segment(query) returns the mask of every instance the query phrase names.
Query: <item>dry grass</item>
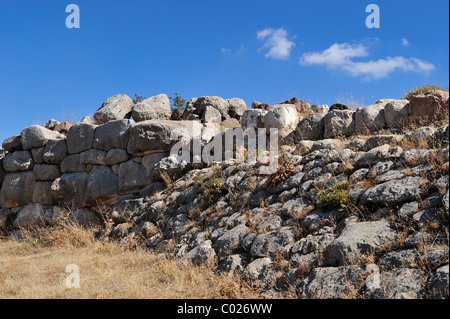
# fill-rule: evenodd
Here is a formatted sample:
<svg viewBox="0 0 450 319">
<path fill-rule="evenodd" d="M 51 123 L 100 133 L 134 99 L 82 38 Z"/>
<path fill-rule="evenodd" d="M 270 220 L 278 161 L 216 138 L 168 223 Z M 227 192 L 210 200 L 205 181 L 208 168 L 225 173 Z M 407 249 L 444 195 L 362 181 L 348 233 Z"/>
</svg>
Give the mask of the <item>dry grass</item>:
<svg viewBox="0 0 450 319">
<path fill-rule="evenodd" d="M 246 285 L 240 278 L 218 273 L 211 268 L 194 266 L 190 263 L 172 260 L 139 249 L 133 250 L 124 249 L 116 242 L 103 243 L 95 240 L 93 232 L 85 229 L 70 226 L 52 228 L 41 233 L 35 238 L 29 236 L 24 240 L 0 240 L 0 299 L 11 298 L 32 299 L 36 298 L 65 299 L 102 299 L 106 298 L 163 299 L 179 299 L 192 298 L 196 299 L 229 298 L 258 298 L 257 293 Z M 66 288 L 66 279 L 71 273 L 66 273 L 66 267 L 71 264 L 78 265 L 80 272 L 80 288 Z"/>
</svg>

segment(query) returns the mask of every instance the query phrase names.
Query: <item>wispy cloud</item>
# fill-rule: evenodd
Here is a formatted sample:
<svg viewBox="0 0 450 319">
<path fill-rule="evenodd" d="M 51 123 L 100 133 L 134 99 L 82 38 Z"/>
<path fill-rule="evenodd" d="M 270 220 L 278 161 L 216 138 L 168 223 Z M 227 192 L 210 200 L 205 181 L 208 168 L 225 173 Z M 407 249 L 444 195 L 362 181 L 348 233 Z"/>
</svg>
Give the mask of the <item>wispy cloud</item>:
<svg viewBox="0 0 450 319">
<path fill-rule="evenodd" d="M 265 42 L 260 50 L 263 49 L 268 49 L 268 51 L 265 55 L 265 57 L 275 59 L 279 59 L 284 60 L 289 58 L 292 49 L 295 45 L 295 43 L 289 40 L 287 31 L 283 28 L 277 29 L 267 28 L 257 32 L 257 39 L 262 41 L 265 40 Z"/>
<path fill-rule="evenodd" d="M 369 56 L 368 48 L 362 44 L 353 44 L 345 43 L 341 44 L 335 43 L 329 48 L 323 51 L 317 52 L 312 52 L 304 53 L 299 61 L 300 65 L 325 65 L 326 67 L 339 69 L 347 71 L 351 76 L 366 76 L 367 79 L 378 79 L 386 77 L 394 71 L 399 70 L 409 72 L 427 73 L 436 68 L 432 63 L 415 58 L 407 58 L 400 56 L 392 57 L 388 57 L 380 59 L 367 61 L 355 61 L 356 58 L 361 58 Z"/>
<path fill-rule="evenodd" d="M 230 52 L 231 50 L 232 49 L 228 49 L 223 47 L 221 49 L 221 53 L 225 54 Z"/>
<path fill-rule="evenodd" d="M 407 38 L 402 38 L 401 41 L 402 46 L 407 47 L 411 46 L 410 45 L 410 44 Z"/>
</svg>

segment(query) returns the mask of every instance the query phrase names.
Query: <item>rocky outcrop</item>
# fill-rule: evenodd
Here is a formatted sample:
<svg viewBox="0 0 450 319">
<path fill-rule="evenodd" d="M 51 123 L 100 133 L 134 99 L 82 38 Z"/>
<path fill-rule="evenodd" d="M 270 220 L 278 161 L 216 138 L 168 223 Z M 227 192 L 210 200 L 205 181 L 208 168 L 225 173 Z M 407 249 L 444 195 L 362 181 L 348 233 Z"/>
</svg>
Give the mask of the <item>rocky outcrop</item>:
<svg viewBox="0 0 450 319">
<path fill-rule="evenodd" d="M 22 228 L 33 228 L 52 225 L 64 214 L 84 225 L 102 226 L 102 219 L 113 223 L 102 234 L 102 238 L 124 242 L 136 241 L 148 250 L 191 261 L 196 264 L 207 264 L 219 270 L 243 276 L 252 284 L 275 296 L 282 297 L 287 290 L 301 298 L 448 298 L 448 241 L 449 165 L 448 124 L 438 127 L 424 126 L 405 132 L 402 125 L 411 120 L 410 102 L 397 100 L 377 103 L 365 110 L 334 109 L 328 112 L 315 112 L 323 109 L 292 100 L 268 110 L 254 108 L 246 110 L 238 99 L 227 100 L 214 97 L 203 97 L 189 101 L 184 116 L 190 120 L 177 121 L 155 118 L 135 122 L 120 115 L 100 124 L 84 120 L 70 127 L 65 135 L 44 127 L 33 126 L 6 140 L 0 150 L 0 231 L 5 236 Z M 242 128 L 278 128 L 290 132 L 279 141 L 291 141 L 292 145 L 280 145 L 277 169 L 270 166 L 268 151 L 248 149 L 243 162 L 233 160 L 208 164 L 179 160 L 180 154 L 169 154 L 174 145 L 187 148 L 190 160 L 196 142 L 203 147 L 224 139 L 227 129 L 221 124 L 226 120 L 239 118 Z M 105 104 L 110 111 L 119 105 L 120 97 Z M 378 129 L 396 129 L 377 135 Z"/>
</svg>

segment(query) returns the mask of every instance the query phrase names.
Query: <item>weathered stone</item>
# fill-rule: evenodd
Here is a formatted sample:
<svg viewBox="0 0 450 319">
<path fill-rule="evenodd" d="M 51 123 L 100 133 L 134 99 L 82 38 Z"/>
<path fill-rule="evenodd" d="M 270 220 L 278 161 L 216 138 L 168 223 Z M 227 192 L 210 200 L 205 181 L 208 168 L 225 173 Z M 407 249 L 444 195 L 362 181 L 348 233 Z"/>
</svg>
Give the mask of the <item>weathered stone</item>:
<svg viewBox="0 0 450 319">
<path fill-rule="evenodd" d="M 289 217 L 300 216 L 305 209 L 311 205 L 311 202 L 306 199 L 307 198 L 301 197 L 299 198 L 293 199 L 288 201 L 283 204 L 282 209 L 282 214 Z"/>
<path fill-rule="evenodd" d="M 31 202 L 36 181 L 34 175 L 33 171 L 26 171 L 28 172 L 11 173 L 6 176 L 1 187 L 0 196 L 0 206 L 5 208 L 9 208 L 21 206 L 25 205 Z"/>
<path fill-rule="evenodd" d="M 338 265 L 351 264 L 359 261 L 364 254 L 378 253 L 383 251 L 392 246 L 397 238 L 397 234 L 391 227 L 390 223 L 385 221 L 375 221 L 373 222 L 363 222 L 351 224 L 344 228 L 340 236 L 329 245 L 324 252 L 325 259 L 329 265 Z"/>
<path fill-rule="evenodd" d="M 95 130 L 93 145 L 94 148 L 107 151 L 111 149 L 126 149 L 127 147 L 129 135 L 129 129 L 131 124 L 130 120 L 125 119 L 123 120 L 119 120 L 111 121 L 105 124 L 96 127 Z"/>
<path fill-rule="evenodd" d="M 206 107 L 205 105 L 204 111 L 202 115 L 202 123 L 219 123 L 222 121 L 222 117 L 220 111 L 212 106 L 208 105 Z"/>
<path fill-rule="evenodd" d="M 220 259 L 223 259 L 225 256 L 230 255 L 239 247 L 240 243 L 249 230 L 246 226 L 241 224 L 227 231 L 222 235 L 218 238 L 214 244 L 214 248 L 215 248 Z"/>
<path fill-rule="evenodd" d="M 420 123 L 422 121 L 430 121 L 434 119 L 437 119 L 444 114 L 442 114 L 444 110 L 448 107 L 449 91 L 438 90 L 418 95 L 412 97 L 409 102 L 409 116 L 414 120 Z"/>
<path fill-rule="evenodd" d="M 294 141 L 297 142 L 301 140 L 311 140 L 315 141 L 323 138 L 324 128 L 324 124 L 323 117 L 326 115 L 323 113 L 312 113 L 303 118 L 298 124 L 294 132 Z"/>
<path fill-rule="evenodd" d="M 7 154 L 3 159 L 3 167 L 7 173 L 11 173 L 23 171 L 31 170 L 35 164 L 32 157 L 31 152 L 27 151 L 18 151 L 11 153 Z"/>
<path fill-rule="evenodd" d="M 172 112 L 169 99 L 166 94 L 159 94 L 161 95 L 154 96 L 141 101 L 134 105 L 132 111 L 132 118 L 137 122 L 139 122 L 154 119 L 158 119 L 169 120 L 171 116 Z"/>
<path fill-rule="evenodd" d="M 112 172 L 110 168 L 103 166 L 94 165 L 94 166 L 88 177 L 86 187 L 86 203 L 89 205 L 108 204 L 112 204 L 117 201 L 119 191 L 118 180 L 117 176 Z"/>
<path fill-rule="evenodd" d="M 398 180 L 392 180 L 375 186 L 369 189 L 362 194 L 360 199 L 362 203 L 369 203 L 387 205 L 391 205 L 400 204 L 421 199 L 427 192 L 427 188 L 420 177 L 408 176 Z"/>
<path fill-rule="evenodd" d="M 33 169 L 35 177 L 37 181 L 52 181 L 56 179 L 61 176 L 61 173 L 59 165 L 43 164 L 36 164 Z"/>
<path fill-rule="evenodd" d="M 391 147 L 387 144 L 385 144 L 374 148 L 362 155 L 356 162 L 356 167 L 364 167 L 373 166 L 382 160 L 386 160 L 400 156 L 401 152 L 398 155 L 399 149 Z"/>
<path fill-rule="evenodd" d="M 51 190 L 55 201 L 62 205 L 66 205 L 72 208 L 76 208 L 84 206 L 85 202 L 86 184 L 87 184 L 88 174 L 86 173 L 68 173 L 66 174 L 62 174 L 62 176 L 54 181 L 51 186 Z"/>
<path fill-rule="evenodd" d="M 85 170 L 85 165 L 83 164 L 81 154 L 74 154 L 66 157 L 65 157 L 60 166 L 62 174 L 63 173 L 69 173 L 84 172 Z"/>
<path fill-rule="evenodd" d="M 185 110 L 182 117 L 185 120 L 203 120 L 202 116 L 203 116 L 206 107 L 210 106 L 218 110 L 221 114 L 221 120 L 224 120 L 230 117 L 229 112 L 229 102 L 224 99 L 220 97 L 214 96 L 202 96 L 204 97 L 194 98 L 187 102 Z"/>
<path fill-rule="evenodd" d="M 409 104 L 408 100 L 396 100 L 390 102 L 385 105 L 384 111 L 385 121 L 388 128 L 401 128 L 405 127 L 408 123 L 408 119 Z"/>
<path fill-rule="evenodd" d="M 93 144 L 95 134 L 95 130 L 96 126 L 94 125 L 83 123 L 78 123 L 73 126 L 70 129 L 67 133 L 67 138 L 68 154 L 74 154 L 82 152 L 91 149 Z"/>
<path fill-rule="evenodd" d="M 256 259 L 247 265 L 242 276 L 254 284 L 262 287 L 269 288 L 275 285 L 276 279 L 276 273 L 273 268 L 274 264 L 269 257 L 261 258 Z"/>
<path fill-rule="evenodd" d="M 134 155 L 145 155 L 153 153 L 159 153 L 169 151 L 178 142 L 185 144 L 189 143 L 194 138 L 201 139 L 201 124 L 195 121 L 175 121 L 153 120 L 149 120 L 132 125 L 130 129 L 130 135 L 127 148 L 128 153 Z"/>
<path fill-rule="evenodd" d="M 80 153 L 81 159 L 80 158 L 81 164 L 103 165 L 106 165 L 106 151 L 101 150 L 97 149 L 91 149 Z"/>
<path fill-rule="evenodd" d="M 243 114 L 247 109 L 247 106 L 244 100 L 237 98 L 234 98 L 226 100 L 229 104 L 228 114 L 233 118 L 239 120 L 240 120 Z"/>
<path fill-rule="evenodd" d="M 386 299 L 419 299 L 424 297 L 426 277 L 422 271 L 412 268 L 398 268 L 387 272 L 382 272 L 380 277 L 381 281 L 381 298 Z"/>
<path fill-rule="evenodd" d="M 96 213 L 92 210 L 87 208 L 82 207 L 72 211 L 69 216 L 69 219 L 74 222 L 81 226 L 86 227 L 97 226 L 100 224 L 100 220 Z"/>
<path fill-rule="evenodd" d="M 277 128 L 281 137 L 285 137 L 294 130 L 297 126 L 299 118 L 295 105 L 287 104 L 283 104 L 279 105 L 275 105 L 273 109 L 267 113 L 264 117 L 264 126 L 268 132 L 272 128 Z"/>
<path fill-rule="evenodd" d="M 311 105 L 311 111 L 313 111 L 315 113 L 320 113 L 324 114 L 328 113 L 329 109 L 329 106 L 327 105 L 317 105 L 313 104 L 315 105 Z"/>
<path fill-rule="evenodd" d="M 48 129 L 50 130 L 54 130 L 56 126 L 60 124 L 60 122 L 54 119 L 51 119 L 47 121 L 43 126 Z"/>
<path fill-rule="evenodd" d="M 124 94 L 120 94 L 109 98 L 103 103 L 100 109 L 98 109 L 94 115 L 94 118 L 97 124 L 102 124 L 106 123 L 110 121 L 119 120 L 126 118 L 130 118 L 132 111 L 133 107 L 133 103 L 132 99 L 128 96 Z"/>
<path fill-rule="evenodd" d="M 45 223 L 45 214 L 43 205 L 39 203 L 31 203 L 20 209 L 19 213 L 13 223 L 15 227 L 26 228 L 31 228 L 44 225 Z"/>
<path fill-rule="evenodd" d="M 163 158 L 148 168 L 148 172 L 152 174 L 150 179 L 154 181 L 162 180 L 161 173 L 166 173 L 173 181 L 181 177 L 190 169 L 191 165 L 184 161 L 179 161 L 176 156 L 176 153 L 167 157 Z"/>
<path fill-rule="evenodd" d="M 402 249 L 404 250 L 393 251 L 386 254 L 380 259 L 380 265 L 391 268 L 396 267 L 406 268 L 411 267 L 416 267 L 416 259 L 419 257 L 415 249 Z"/>
<path fill-rule="evenodd" d="M 43 160 L 45 163 L 52 164 L 60 164 L 67 155 L 68 151 L 67 147 L 67 143 L 66 139 L 62 139 L 64 140 L 49 140 L 43 151 Z"/>
<path fill-rule="evenodd" d="M 32 149 L 31 151 L 33 159 L 36 164 L 42 164 L 43 162 L 43 156 L 45 147 L 40 147 L 42 148 Z"/>
<path fill-rule="evenodd" d="M 2 144 L 2 148 L 11 153 L 12 152 L 19 151 L 23 150 L 21 140 L 21 135 L 15 135 L 13 136 L 8 138 L 4 140 Z"/>
<path fill-rule="evenodd" d="M 225 272 L 229 273 L 230 275 L 237 274 L 242 274 L 248 262 L 248 257 L 242 254 L 236 254 L 227 257 L 218 265 L 218 269 Z"/>
<path fill-rule="evenodd" d="M 370 137 L 365 141 L 363 149 L 364 151 L 368 151 L 374 148 L 387 144 L 391 146 L 396 145 L 401 145 L 403 141 L 403 136 L 401 135 L 378 135 Z"/>
<path fill-rule="evenodd" d="M 364 274 L 363 270 L 356 266 L 352 265 L 353 266 L 331 267 L 322 267 L 313 269 L 305 280 L 299 285 L 298 291 L 302 299 L 353 299 L 357 297 L 360 290 L 364 284 L 363 278 Z"/>
<path fill-rule="evenodd" d="M 67 133 L 72 126 L 72 125 L 69 121 L 65 121 L 65 122 L 59 124 L 55 126 L 53 130 L 60 133 L 65 134 Z"/>
<path fill-rule="evenodd" d="M 447 264 L 437 269 L 436 269 L 435 273 L 431 276 L 427 282 L 427 286 L 429 293 L 430 297 L 434 299 L 449 299 L 449 264 Z"/>
<path fill-rule="evenodd" d="M 38 125 L 32 125 L 22 130 L 21 135 L 21 142 L 24 150 L 29 150 L 35 148 L 39 148 L 45 146 L 49 140 L 53 140 L 64 139 L 65 136 L 57 132 L 55 132 Z"/>
<path fill-rule="evenodd" d="M 39 203 L 45 205 L 52 205 L 53 203 L 53 196 L 51 190 L 52 181 L 37 181 L 34 188 L 33 196 L 32 201 L 35 203 Z"/>
<path fill-rule="evenodd" d="M 129 161 L 130 157 L 126 151 L 127 150 L 121 149 L 111 149 L 107 152 L 106 157 L 106 164 L 110 166 L 124 162 Z"/>
<path fill-rule="evenodd" d="M 212 244 L 210 240 L 206 240 L 188 252 L 183 258 L 184 259 L 192 261 L 194 264 L 199 265 L 207 265 L 214 266 L 216 263 L 216 255 L 215 251 L 212 247 Z"/>
<path fill-rule="evenodd" d="M 260 128 L 264 128 L 264 117 L 267 113 L 267 111 L 259 109 L 247 109 L 249 110 L 245 110 L 241 118 L 241 126 L 244 131 L 248 128 L 252 128 L 255 129 Z"/>
<path fill-rule="evenodd" d="M 126 194 L 139 192 L 143 188 L 147 185 L 146 171 L 142 165 L 132 160 L 128 161 L 120 164 L 119 169 L 119 190 L 120 194 Z"/>
<path fill-rule="evenodd" d="M 355 112 L 351 110 L 333 110 L 332 112 L 330 108 L 330 112 L 325 115 L 323 119 L 324 125 L 324 131 L 323 138 L 331 138 L 341 136 L 350 136 L 355 131 L 355 127 L 354 116 Z"/>
<path fill-rule="evenodd" d="M 285 227 L 270 232 L 258 235 L 253 242 L 251 247 L 250 252 L 253 256 L 262 257 L 274 256 L 280 253 L 287 252 L 295 240 L 294 232 L 292 227 Z"/>
<path fill-rule="evenodd" d="M 384 106 L 381 104 L 374 104 L 362 108 L 358 108 L 355 113 L 355 133 L 360 134 L 365 134 L 375 132 L 381 129 L 386 125 L 384 111 Z"/>
</svg>

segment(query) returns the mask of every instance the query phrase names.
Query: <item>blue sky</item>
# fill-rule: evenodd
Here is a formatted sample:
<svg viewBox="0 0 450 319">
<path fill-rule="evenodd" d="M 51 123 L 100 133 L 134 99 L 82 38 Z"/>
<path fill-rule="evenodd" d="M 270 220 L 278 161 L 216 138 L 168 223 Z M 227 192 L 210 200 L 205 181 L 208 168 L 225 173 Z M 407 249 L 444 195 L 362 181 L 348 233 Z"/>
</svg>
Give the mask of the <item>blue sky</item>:
<svg viewBox="0 0 450 319">
<path fill-rule="evenodd" d="M 2 120 L 0 127 L 0 141 L 19 133 L 26 126 L 45 123 L 50 117 L 62 121 L 66 116 L 77 121 L 86 115 L 92 115 L 108 97 L 118 94 L 150 96 L 165 93 L 170 96 L 176 92 L 187 100 L 194 97 L 213 95 L 229 98 L 238 97 L 244 99 L 249 107 L 253 100 L 274 104 L 295 96 L 315 104 L 332 104 L 352 97 L 366 106 L 382 98 L 400 98 L 405 91 L 423 84 L 436 84 L 449 88 L 449 5 L 447 0 L 388 0 L 305 1 L 297 0 L 226 0 L 153 1 L 145 0 L 0 0 L 0 108 Z M 77 4 L 80 10 L 80 29 L 66 28 L 66 5 Z M 377 4 L 380 10 L 380 28 L 366 28 L 366 5 Z"/>
</svg>

